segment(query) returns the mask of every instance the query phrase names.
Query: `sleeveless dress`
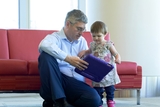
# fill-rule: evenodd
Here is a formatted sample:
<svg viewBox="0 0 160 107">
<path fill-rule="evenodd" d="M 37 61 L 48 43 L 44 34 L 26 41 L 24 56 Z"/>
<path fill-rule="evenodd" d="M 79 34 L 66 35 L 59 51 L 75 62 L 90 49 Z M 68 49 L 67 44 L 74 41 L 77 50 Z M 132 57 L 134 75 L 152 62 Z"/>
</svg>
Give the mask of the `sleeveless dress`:
<svg viewBox="0 0 160 107">
<path fill-rule="evenodd" d="M 96 44 L 94 41 L 90 43 L 90 47 L 93 55 L 113 65 L 115 67 L 111 70 L 113 71 L 111 71 L 99 82 L 95 82 L 93 81 L 92 83 L 93 87 L 105 87 L 117 84 L 121 82 L 119 77 L 117 73 L 116 64 L 114 60 L 115 59 L 113 55 L 111 53 L 109 49 L 110 49 L 110 47 L 114 44 L 110 41 L 107 41 L 103 44 Z"/>
</svg>

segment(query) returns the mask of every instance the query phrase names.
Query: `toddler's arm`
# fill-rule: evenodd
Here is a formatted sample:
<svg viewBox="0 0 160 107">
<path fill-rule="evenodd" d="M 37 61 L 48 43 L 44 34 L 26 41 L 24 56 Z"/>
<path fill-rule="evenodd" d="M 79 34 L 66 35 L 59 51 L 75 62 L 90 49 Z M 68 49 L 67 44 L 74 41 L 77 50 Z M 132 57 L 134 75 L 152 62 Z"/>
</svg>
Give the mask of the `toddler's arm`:
<svg viewBox="0 0 160 107">
<path fill-rule="evenodd" d="M 119 53 L 117 51 L 114 45 L 113 44 L 110 48 L 111 53 L 115 58 L 115 63 L 116 63 L 120 64 L 121 62 L 121 57 Z"/>
<path fill-rule="evenodd" d="M 87 49 L 89 50 L 83 50 L 78 53 L 78 57 L 82 58 L 87 55 L 90 54 L 91 54 L 91 49 Z"/>
</svg>

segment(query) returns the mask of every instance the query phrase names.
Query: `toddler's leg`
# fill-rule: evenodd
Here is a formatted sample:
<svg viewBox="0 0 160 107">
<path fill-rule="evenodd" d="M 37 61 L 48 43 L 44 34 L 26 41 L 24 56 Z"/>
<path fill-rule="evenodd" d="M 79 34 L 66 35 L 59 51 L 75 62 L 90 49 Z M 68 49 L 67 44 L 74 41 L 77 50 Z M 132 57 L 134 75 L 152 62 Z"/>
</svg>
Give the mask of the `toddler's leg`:
<svg viewBox="0 0 160 107">
<path fill-rule="evenodd" d="M 115 102 L 113 101 L 114 97 L 114 93 L 115 89 L 114 85 L 106 87 L 105 86 L 106 98 L 108 107 L 115 107 Z"/>
</svg>

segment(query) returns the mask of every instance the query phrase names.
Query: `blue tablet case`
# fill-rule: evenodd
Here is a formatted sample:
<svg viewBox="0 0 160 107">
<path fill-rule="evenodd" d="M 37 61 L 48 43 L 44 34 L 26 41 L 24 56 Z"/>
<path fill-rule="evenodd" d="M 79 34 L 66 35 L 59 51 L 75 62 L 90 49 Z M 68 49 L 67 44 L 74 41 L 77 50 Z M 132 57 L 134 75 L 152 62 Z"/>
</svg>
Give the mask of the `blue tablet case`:
<svg viewBox="0 0 160 107">
<path fill-rule="evenodd" d="M 81 75 L 96 82 L 100 82 L 104 77 L 105 76 L 114 68 L 114 66 L 94 56 L 90 54 L 91 55 L 87 55 L 83 60 L 84 60 L 89 63 L 88 68 L 84 70 L 80 70 L 77 68 L 75 68 L 75 72 L 76 72 Z"/>
</svg>

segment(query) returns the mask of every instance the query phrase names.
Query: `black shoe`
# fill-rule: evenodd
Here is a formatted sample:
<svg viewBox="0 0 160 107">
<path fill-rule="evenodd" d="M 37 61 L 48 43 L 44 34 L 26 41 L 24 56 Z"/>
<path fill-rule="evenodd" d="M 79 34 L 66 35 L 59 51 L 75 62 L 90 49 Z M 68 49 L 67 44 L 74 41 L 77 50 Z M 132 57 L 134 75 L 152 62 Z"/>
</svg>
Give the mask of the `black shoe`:
<svg viewBox="0 0 160 107">
<path fill-rule="evenodd" d="M 75 107 L 71 105 L 65 100 L 64 101 L 56 102 L 54 106 L 52 107 Z"/>
<path fill-rule="evenodd" d="M 42 106 L 45 107 L 55 107 L 53 105 L 53 101 L 43 101 L 43 102 Z"/>
<path fill-rule="evenodd" d="M 74 107 L 67 102 L 68 101 L 64 101 L 64 105 L 62 106 L 67 107 Z"/>
</svg>

